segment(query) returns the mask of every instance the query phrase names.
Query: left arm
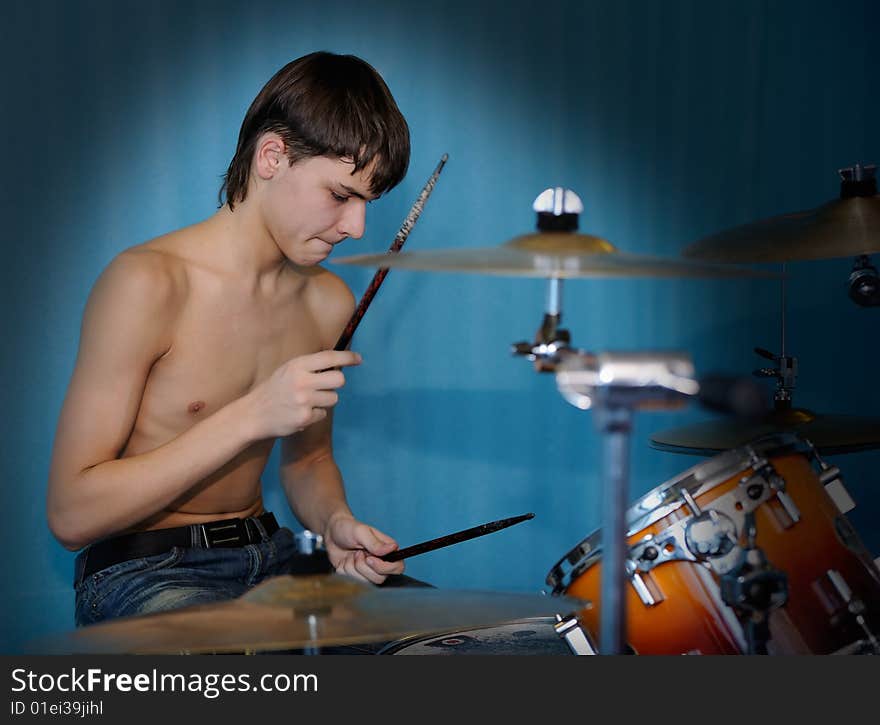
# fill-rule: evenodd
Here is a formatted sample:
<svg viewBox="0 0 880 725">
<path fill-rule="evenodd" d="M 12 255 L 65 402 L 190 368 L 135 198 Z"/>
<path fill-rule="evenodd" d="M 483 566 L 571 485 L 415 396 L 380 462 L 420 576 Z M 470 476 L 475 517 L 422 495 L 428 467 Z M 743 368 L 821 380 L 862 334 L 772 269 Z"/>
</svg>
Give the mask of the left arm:
<svg viewBox="0 0 880 725">
<path fill-rule="evenodd" d="M 384 562 L 377 558 L 398 549 L 397 542 L 376 529 L 356 520 L 347 503 L 341 474 L 332 454 L 331 436 L 332 414 L 328 413 L 327 418 L 312 425 L 300 432 L 282 439 L 280 478 L 289 504 L 300 522 L 309 529 L 322 534 L 331 563 L 338 572 L 379 584 L 390 574 L 400 574 L 404 568 L 403 562 Z"/>
<path fill-rule="evenodd" d="M 323 533 L 334 516 L 353 516 L 347 504 L 341 473 L 333 458 L 331 443 L 331 427 L 332 413 L 328 411 L 328 417 L 295 434 L 282 438 L 280 477 L 288 501 L 297 519 L 309 529 L 317 533 Z"/>
<path fill-rule="evenodd" d="M 312 531 L 322 534 L 331 563 L 339 572 L 379 584 L 390 574 L 402 573 L 403 562 L 387 563 L 376 558 L 399 548 L 394 539 L 356 519 L 347 504 L 342 477 L 332 453 L 332 408 L 326 418 L 282 440 L 280 477 L 289 504 L 300 522 Z M 319 326 L 323 343 L 327 349 L 332 348 L 356 307 L 354 297 L 343 280 L 326 270 L 322 270 L 308 286 L 308 303 Z"/>
</svg>

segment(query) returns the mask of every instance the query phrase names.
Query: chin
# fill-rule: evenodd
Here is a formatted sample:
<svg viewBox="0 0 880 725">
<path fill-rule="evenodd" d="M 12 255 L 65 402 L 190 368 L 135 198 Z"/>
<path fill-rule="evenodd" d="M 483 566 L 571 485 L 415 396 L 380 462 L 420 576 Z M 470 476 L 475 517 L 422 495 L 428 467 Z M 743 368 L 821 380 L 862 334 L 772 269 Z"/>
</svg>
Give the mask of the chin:
<svg viewBox="0 0 880 725">
<path fill-rule="evenodd" d="M 290 258 L 290 260 L 295 266 L 302 267 L 313 267 L 319 265 L 326 260 L 326 257 L 310 257 L 297 259 Z"/>
<path fill-rule="evenodd" d="M 318 251 L 310 249 L 300 249 L 285 254 L 285 257 L 292 263 L 298 266 L 313 266 L 319 264 L 328 258 L 332 249 L 325 251 Z"/>
</svg>

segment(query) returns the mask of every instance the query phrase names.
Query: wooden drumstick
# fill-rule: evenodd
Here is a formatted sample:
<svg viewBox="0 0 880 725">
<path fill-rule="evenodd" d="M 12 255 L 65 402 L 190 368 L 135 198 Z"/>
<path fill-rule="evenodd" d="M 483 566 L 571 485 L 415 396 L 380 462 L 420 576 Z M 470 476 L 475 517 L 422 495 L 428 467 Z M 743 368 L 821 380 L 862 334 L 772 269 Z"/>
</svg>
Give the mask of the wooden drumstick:
<svg viewBox="0 0 880 725">
<path fill-rule="evenodd" d="M 528 513 L 523 515 L 491 522 L 474 527 L 394 551 L 379 558 L 383 561 L 394 562 L 450 545 L 464 541 L 500 530 L 520 522 L 534 518 L 534 513 Z"/>
<path fill-rule="evenodd" d="M 387 253 L 392 254 L 399 252 L 420 215 L 429 196 L 448 158 L 448 154 L 444 154 L 433 173 L 419 194 L 394 239 Z M 335 351 L 344 351 L 350 343 L 354 333 L 388 272 L 389 268 L 380 268 L 375 274 L 362 298 L 334 347 Z"/>
</svg>

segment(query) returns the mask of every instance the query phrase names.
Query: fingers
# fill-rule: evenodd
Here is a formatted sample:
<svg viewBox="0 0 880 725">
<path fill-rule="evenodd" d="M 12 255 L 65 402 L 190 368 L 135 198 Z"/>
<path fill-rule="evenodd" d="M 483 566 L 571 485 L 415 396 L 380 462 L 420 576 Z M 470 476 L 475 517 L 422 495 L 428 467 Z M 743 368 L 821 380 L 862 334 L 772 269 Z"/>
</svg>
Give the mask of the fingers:
<svg viewBox="0 0 880 725">
<path fill-rule="evenodd" d="M 333 368 L 358 365 L 362 362 L 362 358 L 358 353 L 351 351 L 342 351 L 327 350 L 301 357 L 294 359 L 294 364 L 304 370 L 312 372 L 327 370 Z"/>
<path fill-rule="evenodd" d="M 299 430 L 327 417 L 329 409 L 335 406 L 338 401 L 338 395 L 331 391 L 302 391 L 292 396 L 292 400 L 298 408 L 297 418 Z"/>
<path fill-rule="evenodd" d="M 375 556 L 365 555 L 365 565 L 378 574 L 382 575 L 383 579 L 389 575 L 396 574 L 400 574 L 404 571 L 405 565 L 403 561 L 395 562 L 385 562 Z"/>
<path fill-rule="evenodd" d="M 346 555 L 342 562 L 337 568 L 337 573 L 341 573 L 352 577 L 359 580 L 366 581 L 376 584 L 381 584 L 386 577 L 375 571 L 366 564 L 366 554 L 362 551 L 357 551 Z"/>
<path fill-rule="evenodd" d="M 376 529 L 365 524 L 359 524 L 354 528 L 353 537 L 357 545 L 365 549 L 368 553 L 378 557 L 389 553 L 397 549 L 398 545 L 395 540 Z"/>
<path fill-rule="evenodd" d="M 345 382 L 344 374 L 338 370 L 330 370 L 316 373 L 308 372 L 302 367 L 304 358 L 298 358 L 291 361 L 289 370 L 295 375 L 293 379 L 294 391 L 292 399 L 295 404 L 305 409 L 312 409 L 303 425 L 308 426 L 327 417 L 327 409 L 334 407 L 339 402 L 339 397 L 335 390 L 344 386 Z M 323 364 L 321 356 L 324 353 L 318 353 L 317 365 Z M 316 356 L 306 356 L 313 360 Z M 313 367 L 313 363 L 309 363 L 308 368 Z M 334 351 L 326 351 L 334 354 Z"/>
<path fill-rule="evenodd" d="M 326 390 L 339 388 L 345 386 L 345 376 L 341 371 L 335 370 L 331 370 L 325 372 L 315 373 L 310 376 L 310 382 L 315 389 L 324 389 Z"/>
<path fill-rule="evenodd" d="M 312 408 L 310 415 L 303 424 L 301 429 L 308 427 L 326 418 L 328 414 L 327 408 Z"/>
<path fill-rule="evenodd" d="M 385 581 L 388 575 L 402 573 L 404 569 L 403 562 L 386 563 L 369 555 L 359 549 L 358 551 L 348 553 L 336 568 L 337 573 L 348 575 L 356 579 L 370 582 L 378 585 Z"/>
<path fill-rule="evenodd" d="M 335 392 L 330 391 L 316 390 L 310 396 L 309 405 L 312 407 L 316 407 L 327 408 L 335 406 L 338 401 L 339 397 Z"/>
<path fill-rule="evenodd" d="M 376 584 L 382 583 L 388 575 L 402 573 L 404 569 L 404 562 L 384 562 L 380 557 L 398 548 L 397 542 L 382 532 L 355 519 L 347 513 L 334 519 L 328 529 L 329 535 L 327 543 L 337 572 Z"/>
</svg>

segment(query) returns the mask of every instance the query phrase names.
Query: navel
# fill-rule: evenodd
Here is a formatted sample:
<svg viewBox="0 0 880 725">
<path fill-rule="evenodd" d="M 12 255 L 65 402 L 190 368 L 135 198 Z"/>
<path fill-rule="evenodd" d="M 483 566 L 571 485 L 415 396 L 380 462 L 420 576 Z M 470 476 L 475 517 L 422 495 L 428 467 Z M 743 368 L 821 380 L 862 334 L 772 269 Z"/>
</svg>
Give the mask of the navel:
<svg viewBox="0 0 880 725">
<path fill-rule="evenodd" d="M 204 408 L 206 404 L 204 401 L 199 400 L 193 402 L 189 404 L 188 408 L 188 412 L 192 414 L 197 414 Z"/>
</svg>

